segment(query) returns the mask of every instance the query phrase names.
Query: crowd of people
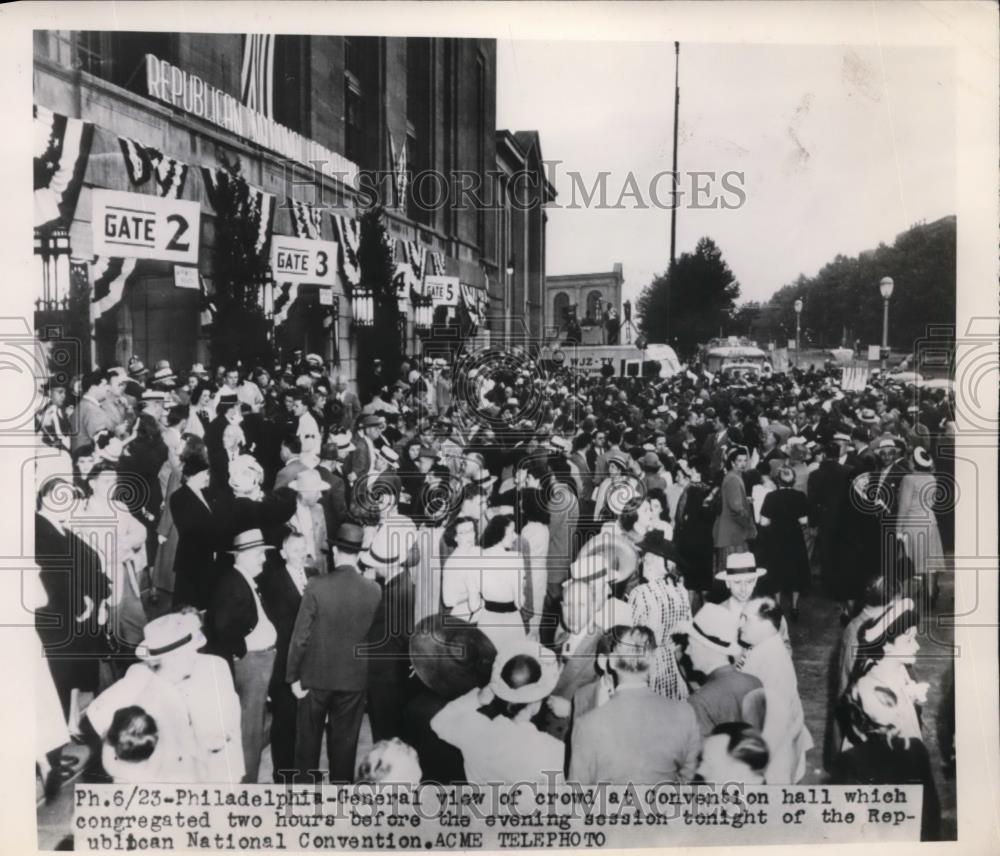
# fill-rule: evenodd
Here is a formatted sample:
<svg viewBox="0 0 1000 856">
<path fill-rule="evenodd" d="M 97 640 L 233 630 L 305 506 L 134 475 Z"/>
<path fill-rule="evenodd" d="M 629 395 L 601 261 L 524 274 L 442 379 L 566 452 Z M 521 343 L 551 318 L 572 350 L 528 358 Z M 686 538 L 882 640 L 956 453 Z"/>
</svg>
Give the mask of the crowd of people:
<svg viewBox="0 0 1000 856">
<path fill-rule="evenodd" d="M 370 388 L 357 395 L 317 355 L 297 353 L 281 367 L 192 366 L 180 377 L 167 361 L 94 370 L 65 384 L 50 380 L 37 419 L 37 629 L 51 677 L 39 686 L 39 771 L 51 793 L 75 770 L 62 748 L 72 739 L 94 745 L 87 774 L 99 781 L 258 782 L 266 766 L 277 782 L 317 775 L 325 759 L 330 780 L 629 783 L 716 781 L 793 784 L 806 775 L 807 752 L 823 748 L 828 781 L 924 784 L 924 837 L 933 837 L 939 812 L 919 714 L 928 687 L 913 677 L 919 627 L 934 608 L 951 528 L 946 500 L 954 405 L 946 391 L 921 392 L 876 377 L 864 390 L 846 391 L 830 366 L 730 380 L 693 364 L 671 378 L 589 375 L 537 364 L 514 350 L 494 360 L 414 358 L 395 366 L 372 365 Z M 840 605 L 842 632 L 828 740 L 806 728 L 789 631 L 804 597 L 829 597 Z M 375 748 L 359 759 L 359 738 L 366 715 Z"/>
</svg>

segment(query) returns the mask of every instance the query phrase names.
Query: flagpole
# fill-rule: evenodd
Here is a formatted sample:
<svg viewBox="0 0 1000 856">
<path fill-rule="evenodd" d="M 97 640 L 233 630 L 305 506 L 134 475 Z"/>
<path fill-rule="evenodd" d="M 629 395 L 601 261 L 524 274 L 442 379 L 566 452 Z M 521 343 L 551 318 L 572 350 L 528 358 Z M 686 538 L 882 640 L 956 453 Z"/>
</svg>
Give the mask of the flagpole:
<svg viewBox="0 0 1000 856">
<path fill-rule="evenodd" d="M 675 89 L 673 135 L 673 151 L 672 174 L 676 189 L 678 179 L 678 132 L 680 92 L 679 85 L 679 42 L 675 40 Z M 672 198 L 671 217 L 670 258 L 668 288 L 672 287 L 672 280 L 676 263 L 676 224 L 678 200 L 676 194 Z M 665 325 L 669 331 L 670 316 L 668 312 Z"/>
</svg>

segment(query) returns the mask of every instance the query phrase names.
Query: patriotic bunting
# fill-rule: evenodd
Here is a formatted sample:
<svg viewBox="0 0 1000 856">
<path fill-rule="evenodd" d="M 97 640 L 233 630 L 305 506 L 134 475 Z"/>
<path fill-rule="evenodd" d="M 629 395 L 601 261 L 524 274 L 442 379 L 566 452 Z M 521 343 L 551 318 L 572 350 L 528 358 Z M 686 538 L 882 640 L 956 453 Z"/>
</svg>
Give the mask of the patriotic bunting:
<svg viewBox="0 0 1000 856">
<path fill-rule="evenodd" d="M 298 294 L 299 286 L 298 282 L 286 282 L 280 284 L 278 292 L 275 296 L 274 301 L 274 311 L 273 318 L 275 326 L 279 326 L 285 322 L 292 304 L 296 299 Z"/>
<path fill-rule="evenodd" d="M 275 35 L 248 34 L 244 37 L 243 58 L 241 76 L 241 100 L 249 109 L 262 114 L 269 118 L 273 118 L 273 110 Z"/>
<path fill-rule="evenodd" d="M 359 285 L 361 278 L 359 258 L 360 240 L 360 222 L 345 215 L 331 213 L 331 218 L 334 234 L 334 239 L 338 244 L 338 259 L 341 275 L 350 288 Z"/>
<path fill-rule="evenodd" d="M 34 227 L 41 228 L 60 226 L 68 227 L 73 218 L 88 159 L 94 131 L 94 124 L 53 112 L 35 104 L 33 125 L 34 143 Z"/>
<path fill-rule="evenodd" d="M 275 210 L 274 195 L 261 189 L 250 186 L 244 179 L 232 176 L 227 170 L 202 167 L 201 171 L 208 198 L 217 213 L 228 212 L 226 198 L 232 193 L 238 195 L 235 210 L 231 212 L 233 216 L 247 218 L 254 226 L 257 232 L 255 247 L 259 256 L 266 256 L 273 224 Z"/>
<path fill-rule="evenodd" d="M 125 288 L 133 274 L 138 260 L 134 258 L 110 257 L 98 257 L 92 266 L 93 280 L 90 309 L 92 323 L 115 307 L 122 299 Z"/>
<path fill-rule="evenodd" d="M 151 177 L 155 179 L 159 195 L 164 198 L 180 198 L 188 174 L 188 165 L 175 159 L 166 157 L 159 150 L 145 146 L 132 138 L 118 137 L 130 182 L 137 186 L 145 185 Z"/>
<path fill-rule="evenodd" d="M 409 297 L 411 292 L 418 296 L 422 295 L 424 272 L 427 256 L 427 249 L 416 241 L 409 241 L 402 240 L 398 242 L 403 259 L 396 263 L 393 281 L 396 287 L 397 295 L 401 300 Z"/>
<path fill-rule="evenodd" d="M 433 251 L 428 254 L 430 262 L 430 273 L 434 276 L 442 276 L 446 275 L 445 256 L 439 251 Z"/>
<path fill-rule="evenodd" d="M 321 210 L 305 203 L 288 198 L 294 237 L 316 240 L 321 239 Z"/>
</svg>

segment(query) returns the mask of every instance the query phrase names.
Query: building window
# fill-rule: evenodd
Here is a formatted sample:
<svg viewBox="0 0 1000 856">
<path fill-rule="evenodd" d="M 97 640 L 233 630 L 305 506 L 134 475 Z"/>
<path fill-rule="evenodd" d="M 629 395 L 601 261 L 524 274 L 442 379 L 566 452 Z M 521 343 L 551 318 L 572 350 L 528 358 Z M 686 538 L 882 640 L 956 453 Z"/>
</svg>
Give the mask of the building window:
<svg viewBox="0 0 1000 856">
<path fill-rule="evenodd" d="M 83 71 L 139 94 L 146 94 L 145 65 L 145 55 L 150 54 L 170 62 L 176 62 L 177 35 L 168 33 L 106 32 L 83 31 L 77 34 L 77 62 Z"/>
<path fill-rule="evenodd" d="M 345 72 L 345 154 L 348 159 L 356 163 L 361 160 L 362 136 L 362 96 L 360 84 L 354 76 Z"/>
<path fill-rule="evenodd" d="M 553 299 L 553 322 L 556 326 L 561 327 L 567 323 L 569 319 L 568 313 L 570 300 L 569 295 L 565 292 L 558 292 Z"/>
<path fill-rule="evenodd" d="M 593 323 L 598 323 L 602 320 L 603 302 L 603 295 L 601 291 L 595 290 L 588 294 L 586 306 L 586 314 L 587 320 Z"/>
<path fill-rule="evenodd" d="M 309 37 L 277 35 L 275 40 L 273 78 L 274 82 L 273 99 L 273 119 L 280 124 L 305 136 L 310 135 L 311 65 Z"/>
</svg>

